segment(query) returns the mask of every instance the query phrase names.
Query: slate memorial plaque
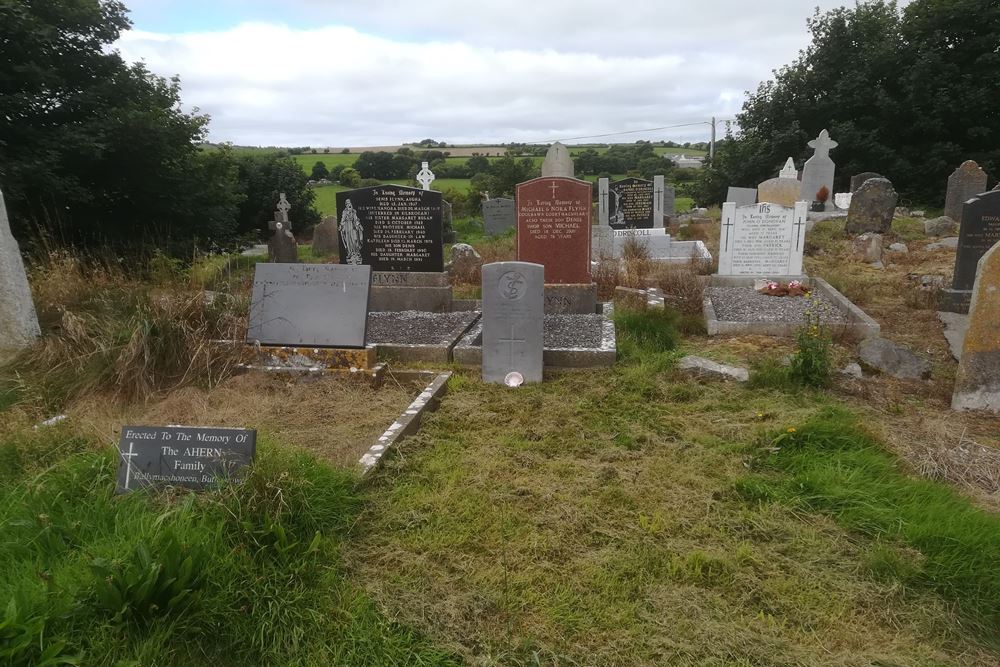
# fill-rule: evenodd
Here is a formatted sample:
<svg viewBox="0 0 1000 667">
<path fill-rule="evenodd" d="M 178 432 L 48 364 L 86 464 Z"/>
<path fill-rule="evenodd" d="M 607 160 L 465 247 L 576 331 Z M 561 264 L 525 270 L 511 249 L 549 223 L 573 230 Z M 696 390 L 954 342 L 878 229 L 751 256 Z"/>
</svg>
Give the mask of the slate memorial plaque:
<svg viewBox="0 0 1000 667">
<path fill-rule="evenodd" d="M 256 431 L 248 429 L 176 426 L 125 426 L 122 430 L 119 446 L 119 462 L 116 487 L 116 493 L 124 493 L 138 489 L 177 486 L 198 489 L 212 488 L 223 480 L 241 478 L 244 468 L 254 461 L 256 446 Z"/>
<path fill-rule="evenodd" d="M 628 178 L 620 181 L 614 181 L 610 183 L 608 208 L 609 224 L 613 229 L 650 229 L 654 227 L 654 182 L 636 178 Z"/>
<path fill-rule="evenodd" d="M 440 192 L 395 185 L 381 185 L 336 193 L 337 217 L 339 224 L 341 264 L 368 265 L 375 271 L 403 271 L 440 272 L 444 271 L 443 245 L 442 196 Z"/>
<path fill-rule="evenodd" d="M 954 272 L 953 290 L 973 290 L 978 262 L 992 246 L 1000 241 L 1000 191 L 995 190 L 973 197 L 963 205 Z"/>
<path fill-rule="evenodd" d="M 541 382 L 543 367 L 544 299 L 545 268 L 537 264 L 522 262 L 500 262 L 483 265 L 482 270 L 482 377 L 485 382 L 504 383 L 511 373 L 518 373 L 525 383 Z"/>
<path fill-rule="evenodd" d="M 807 210 L 807 202 L 797 202 L 794 208 L 788 208 L 766 202 L 753 205 L 738 207 L 732 201 L 723 205 L 720 239 L 720 257 L 718 275 L 733 275 L 763 277 L 801 275 Z"/>
<path fill-rule="evenodd" d="M 517 260 L 545 265 L 545 280 L 552 284 L 591 284 L 590 254 L 591 234 L 591 183 L 564 177 L 542 177 L 516 185 L 517 224 Z"/>
<path fill-rule="evenodd" d="M 516 225 L 515 200 L 508 198 L 496 198 L 482 202 L 482 212 L 486 234 L 491 235 L 497 235 L 502 234 Z"/>
<path fill-rule="evenodd" d="M 363 265 L 257 263 L 255 270 L 247 335 L 247 342 L 268 345 L 322 347 L 364 347 L 366 342 L 367 313 L 371 280 L 371 267 Z"/>
</svg>

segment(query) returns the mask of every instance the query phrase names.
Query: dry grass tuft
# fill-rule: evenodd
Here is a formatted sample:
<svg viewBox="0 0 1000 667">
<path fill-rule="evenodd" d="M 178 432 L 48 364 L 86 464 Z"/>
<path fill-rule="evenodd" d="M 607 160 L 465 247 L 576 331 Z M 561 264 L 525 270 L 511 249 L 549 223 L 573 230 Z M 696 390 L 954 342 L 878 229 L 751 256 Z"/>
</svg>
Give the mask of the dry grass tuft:
<svg viewBox="0 0 1000 667">
<path fill-rule="evenodd" d="M 666 301 L 683 313 L 687 314 L 696 315 L 701 313 L 703 305 L 704 283 L 697 273 L 701 270 L 701 265 L 693 260 L 687 264 L 661 263 L 657 265 L 652 276 L 652 282 L 662 290 Z"/>
</svg>

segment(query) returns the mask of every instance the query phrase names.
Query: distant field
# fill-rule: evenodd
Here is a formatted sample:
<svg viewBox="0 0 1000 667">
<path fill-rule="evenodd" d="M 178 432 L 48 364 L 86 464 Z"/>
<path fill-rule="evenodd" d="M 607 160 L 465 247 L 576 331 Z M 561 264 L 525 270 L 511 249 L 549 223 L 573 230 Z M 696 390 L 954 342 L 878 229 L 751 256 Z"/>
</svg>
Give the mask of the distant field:
<svg viewBox="0 0 1000 667">
<path fill-rule="evenodd" d="M 325 154 L 319 153 L 317 154 L 305 154 L 292 156 L 295 161 L 300 164 L 307 174 L 311 174 L 313 165 L 318 161 L 322 161 L 329 170 L 339 165 L 352 166 L 359 156 L 355 154 L 345 154 L 335 153 Z"/>
</svg>

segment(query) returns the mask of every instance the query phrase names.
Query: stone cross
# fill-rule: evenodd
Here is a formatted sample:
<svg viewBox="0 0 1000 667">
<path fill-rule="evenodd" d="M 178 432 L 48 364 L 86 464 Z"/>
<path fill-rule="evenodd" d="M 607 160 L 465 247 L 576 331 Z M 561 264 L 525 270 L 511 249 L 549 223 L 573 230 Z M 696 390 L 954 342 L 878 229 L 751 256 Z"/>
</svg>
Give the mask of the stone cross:
<svg viewBox="0 0 1000 667">
<path fill-rule="evenodd" d="M 288 213 L 291 208 L 291 206 L 287 200 L 285 193 L 279 193 L 279 201 L 276 207 L 275 222 L 289 223 Z"/>
<path fill-rule="evenodd" d="M 424 190 L 430 190 L 430 185 L 435 179 L 435 175 L 429 168 L 429 162 L 423 161 L 421 169 L 416 176 L 416 180 L 421 184 Z"/>
<path fill-rule="evenodd" d="M 827 130 L 823 129 L 815 140 L 810 141 L 807 145 L 814 149 L 814 156 L 829 156 L 829 151 L 839 145 L 838 142 L 833 141 L 830 137 Z M 788 164 L 786 163 L 786 169 L 788 168 Z"/>
<path fill-rule="evenodd" d="M 824 128 L 816 139 L 807 143 L 814 149 L 814 154 L 806 162 L 803 169 L 799 198 L 804 201 L 811 202 L 815 200 L 818 192 L 825 187 L 830 195 L 825 202 L 824 210 L 832 210 L 833 206 L 832 199 L 836 166 L 829 154 L 830 150 L 836 147 L 838 143 L 830 139 L 828 132 Z"/>
</svg>

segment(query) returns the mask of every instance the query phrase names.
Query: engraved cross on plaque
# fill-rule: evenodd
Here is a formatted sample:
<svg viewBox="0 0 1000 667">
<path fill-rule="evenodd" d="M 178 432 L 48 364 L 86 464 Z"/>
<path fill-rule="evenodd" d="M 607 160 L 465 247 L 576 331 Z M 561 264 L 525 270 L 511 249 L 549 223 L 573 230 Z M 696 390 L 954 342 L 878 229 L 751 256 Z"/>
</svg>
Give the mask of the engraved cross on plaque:
<svg viewBox="0 0 1000 667">
<path fill-rule="evenodd" d="M 725 249 L 728 250 L 728 246 L 730 233 L 730 228 L 735 226 L 731 218 L 727 217 L 726 222 L 723 226 L 726 228 L 726 232 Z"/>
<path fill-rule="evenodd" d="M 552 194 L 553 200 L 556 196 L 556 192 L 559 186 L 558 182 L 553 181 L 551 185 L 549 186 L 552 191 Z"/>
<path fill-rule="evenodd" d="M 497 342 L 508 344 L 508 366 L 513 366 L 513 351 L 515 343 L 523 343 L 527 341 L 524 339 L 519 339 L 515 337 L 514 328 L 515 330 L 515 325 L 512 321 L 511 325 L 511 331 L 510 338 L 506 339 L 502 338 Z"/>
<path fill-rule="evenodd" d="M 134 452 L 134 442 L 129 442 L 129 451 L 120 453 L 121 457 L 125 460 L 126 466 L 126 476 L 124 484 L 124 489 L 130 489 L 131 471 L 132 466 L 131 459 L 139 454 Z"/>
</svg>

